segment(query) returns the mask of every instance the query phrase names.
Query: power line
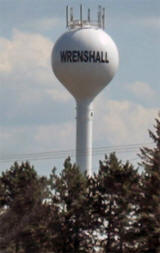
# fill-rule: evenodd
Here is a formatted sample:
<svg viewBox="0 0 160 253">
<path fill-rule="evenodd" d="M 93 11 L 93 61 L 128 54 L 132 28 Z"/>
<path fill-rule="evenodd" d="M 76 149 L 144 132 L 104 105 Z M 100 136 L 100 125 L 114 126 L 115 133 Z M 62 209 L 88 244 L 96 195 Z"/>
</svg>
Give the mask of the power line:
<svg viewBox="0 0 160 253">
<path fill-rule="evenodd" d="M 20 154 L 13 154 L 0 156 L 0 163 L 3 163 L 15 161 L 34 160 L 39 160 L 58 159 L 64 159 L 68 156 L 75 157 L 75 149 L 69 149 L 67 150 L 58 150 L 43 152 L 36 153 Z M 133 153 L 138 152 L 140 147 L 147 145 L 148 146 L 150 146 L 154 143 L 139 143 L 135 144 L 121 145 L 110 146 L 106 146 L 94 147 L 92 151 L 93 151 L 93 156 L 102 155 L 100 154 L 105 154 L 113 152 L 120 153 Z M 85 154 L 81 153 L 82 156 Z"/>
</svg>

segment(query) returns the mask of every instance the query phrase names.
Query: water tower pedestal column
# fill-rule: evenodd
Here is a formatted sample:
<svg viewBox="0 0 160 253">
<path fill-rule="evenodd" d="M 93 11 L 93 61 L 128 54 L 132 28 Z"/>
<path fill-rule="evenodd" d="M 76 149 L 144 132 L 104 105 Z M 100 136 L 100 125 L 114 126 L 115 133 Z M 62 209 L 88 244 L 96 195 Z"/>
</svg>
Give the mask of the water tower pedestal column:
<svg viewBox="0 0 160 253">
<path fill-rule="evenodd" d="M 90 101 L 77 101 L 77 113 L 76 122 L 77 126 L 76 133 L 76 163 L 79 167 L 82 172 L 86 171 L 88 176 L 92 176 L 92 126 L 93 114 L 92 105 Z"/>
</svg>

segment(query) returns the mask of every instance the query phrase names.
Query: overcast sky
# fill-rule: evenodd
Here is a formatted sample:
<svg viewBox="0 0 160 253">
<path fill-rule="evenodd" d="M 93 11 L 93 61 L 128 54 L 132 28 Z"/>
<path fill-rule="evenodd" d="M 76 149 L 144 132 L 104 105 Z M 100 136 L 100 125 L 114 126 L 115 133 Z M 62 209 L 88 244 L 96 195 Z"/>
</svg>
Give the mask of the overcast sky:
<svg viewBox="0 0 160 253">
<path fill-rule="evenodd" d="M 4 163 L 1 159 L 8 159 L 11 155 L 22 154 L 42 153 L 57 150 L 67 150 L 75 148 L 75 101 L 65 88 L 58 82 L 52 72 L 50 62 L 51 53 L 54 43 L 62 33 L 66 31 L 65 24 L 65 8 L 67 4 L 74 7 L 75 17 L 78 13 L 80 3 L 84 3 L 84 9 L 91 8 L 91 12 L 94 18 L 99 4 L 106 8 L 106 32 L 110 34 L 118 46 L 120 57 L 120 66 L 115 78 L 96 98 L 94 104 L 94 130 L 93 143 L 94 147 L 145 143 L 152 142 L 148 137 L 148 129 L 152 129 L 155 118 L 158 114 L 160 102 L 160 87 L 159 83 L 160 67 L 160 0 L 153 0 L 80 0 L 0 0 L 0 170 L 8 169 L 11 163 Z M 33 161 L 32 164 L 44 174 L 54 166 L 62 167 L 64 158 L 58 159 Z M 125 159 L 136 160 L 136 153 L 125 153 L 119 155 Z M 98 168 L 98 158 L 103 160 L 104 154 L 94 158 L 94 169 Z"/>
</svg>

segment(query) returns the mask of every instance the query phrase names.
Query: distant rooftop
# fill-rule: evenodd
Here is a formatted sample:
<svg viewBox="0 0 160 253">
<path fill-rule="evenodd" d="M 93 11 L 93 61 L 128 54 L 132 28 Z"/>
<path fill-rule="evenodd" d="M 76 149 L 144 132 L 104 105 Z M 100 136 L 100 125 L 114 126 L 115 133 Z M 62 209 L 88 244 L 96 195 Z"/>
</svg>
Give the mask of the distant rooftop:
<svg viewBox="0 0 160 253">
<path fill-rule="evenodd" d="M 105 8 L 103 8 L 100 6 L 98 6 L 97 19 L 95 20 L 91 19 L 91 12 L 89 8 L 88 10 L 88 14 L 86 19 L 83 18 L 83 12 L 82 5 L 80 5 L 80 14 L 79 19 L 74 19 L 73 8 L 71 7 L 70 9 L 67 5 L 66 10 L 66 26 L 68 29 L 72 29 L 80 27 L 80 28 L 88 26 L 93 26 L 98 27 L 104 29 L 105 29 Z"/>
</svg>

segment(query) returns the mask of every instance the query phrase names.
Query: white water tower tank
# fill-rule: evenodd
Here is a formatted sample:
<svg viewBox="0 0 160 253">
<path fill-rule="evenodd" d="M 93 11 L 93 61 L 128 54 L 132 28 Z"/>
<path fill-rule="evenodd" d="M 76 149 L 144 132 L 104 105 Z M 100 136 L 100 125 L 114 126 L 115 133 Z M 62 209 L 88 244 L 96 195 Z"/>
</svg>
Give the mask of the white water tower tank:
<svg viewBox="0 0 160 253">
<path fill-rule="evenodd" d="M 82 17 L 82 5 L 80 8 L 80 20 L 73 20 L 73 11 L 71 7 L 70 12 L 70 19 L 68 19 L 68 6 L 66 12 L 67 23 L 68 31 L 63 34 L 57 41 L 54 46 L 52 53 L 52 69 L 58 79 L 75 98 L 77 105 L 77 127 L 76 150 L 76 162 L 82 171 L 87 171 L 88 176 L 92 174 L 92 119 L 93 115 L 91 102 L 98 94 L 113 78 L 117 70 L 119 62 L 119 57 L 117 48 L 114 42 L 108 34 L 104 30 L 105 10 L 99 7 L 98 14 L 98 19 L 96 23 L 91 22 L 90 15 L 90 10 L 88 10 L 88 19 L 84 20 Z"/>
</svg>

